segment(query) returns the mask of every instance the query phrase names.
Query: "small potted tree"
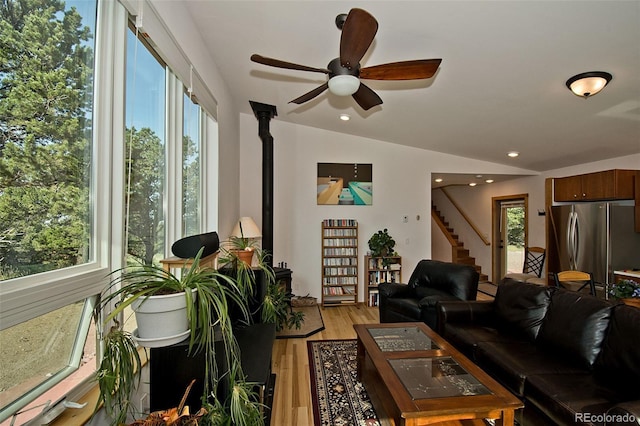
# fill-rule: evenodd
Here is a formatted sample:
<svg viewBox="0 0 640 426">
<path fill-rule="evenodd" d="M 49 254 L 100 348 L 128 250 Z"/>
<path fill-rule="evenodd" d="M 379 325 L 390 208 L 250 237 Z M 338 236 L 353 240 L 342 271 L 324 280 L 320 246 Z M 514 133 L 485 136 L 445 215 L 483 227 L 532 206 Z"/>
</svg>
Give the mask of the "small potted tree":
<svg viewBox="0 0 640 426">
<path fill-rule="evenodd" d="M 379 257 L 383 258 L 382 262 L 384 267 L 388 267 L 391 262 L 390 259 L 385 258 L 394 255 L 395 240 L 389 235 L 387 228 L 382 229 L 378 231 L 369 239 L 368 243 L 372 258 L 373 257 Z"/>
</svg>

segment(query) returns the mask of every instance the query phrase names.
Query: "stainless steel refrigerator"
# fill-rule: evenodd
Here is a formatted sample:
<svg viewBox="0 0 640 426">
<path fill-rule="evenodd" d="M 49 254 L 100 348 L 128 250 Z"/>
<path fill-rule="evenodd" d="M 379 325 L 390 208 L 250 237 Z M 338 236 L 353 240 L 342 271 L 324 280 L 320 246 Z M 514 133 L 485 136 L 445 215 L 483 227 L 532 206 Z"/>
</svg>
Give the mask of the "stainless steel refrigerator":
<svg viewBox="0 0 640 426">
<path fill-rule="evenodd" d="M 608 285 L 614 282 L 613 270 L 640 268 L 640 233 L 634 232 L 634 208 L 632 203 L 624 202 L 592 202 L 567 205 L 553 206 L 551 228 L 558 250 L 560 270 L 577 270 L 593 273 L 595 282 L 601 286 Z"/>
</svg>

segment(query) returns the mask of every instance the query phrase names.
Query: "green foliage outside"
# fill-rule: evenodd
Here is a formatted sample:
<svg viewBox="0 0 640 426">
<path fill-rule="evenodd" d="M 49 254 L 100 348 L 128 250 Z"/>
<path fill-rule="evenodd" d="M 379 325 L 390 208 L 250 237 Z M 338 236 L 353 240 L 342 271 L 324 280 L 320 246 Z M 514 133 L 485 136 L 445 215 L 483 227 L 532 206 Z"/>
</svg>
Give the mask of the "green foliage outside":
<svg viewBox="0 0 640 426">
<path fill-rule="evenodd" d="M 56 0 L 27 0 L 18 2 L 10 0 L 0 2 L 0 281 L 80 264 L 90 260 L 91 213 L 90 209 L 93 73 L 93 36 L 75 8 L 66 8 L 64 2 Z M 127 153 L 132 152 L 131 164 L 126 160 L 126 180 L 131 182 L 130 193 L 125 195 L 129 213 L 128 252 L 130 262 L 152 265 L 164 248 L 157 245 L 164 240 L 163 193 L 164 165 L 164 143 L 150 128 L 126 129 Z M 199 164 L 196 146 L 189 137 L 183 137 L 185 189 L 183 196 L 187 223 L 197 223 L 197 179 L 186 180 L 186 176 L 197 176 Z"/>
<path fill-rule="evenodd" d="M 519 248 L 524 247 L 524 228 L 525 224 L 524 222 L 525 214 L 524 207 L 511 207 L 507 209 L 507 246 L 515 246 Z"/>
<path fill-rule="evenodd" d="M 0 1 L 0 280 L 78 264 L 87 260 L 89 239 L 89 197 L 91 120 L 93 52 L 88 43 L 92 38 L 89 28 L 82 24 L 82 19 L 75 9 L 65 10 L 63 2 L 54 0 Z"/>
<path fill-rule="evenodd" d="M 164 219 L 162 215 L 163 191 L 162 186 L 165 168 L 164 161 L 164 145 L 160 138 L 148 128 L 136 129 L 127 129 L 127 153 L 131 152 L 131 164 L 126 160 L 126 178 L 131 184 L 128 200 L 124 200 L 129 204 L 129 223 L 124 225 L 129 227 L 128 244 L 128 254 L 136 263 L 144 265 L 152 265 L 155 254 L 162 250 L 156 245 L 164 240 Z"/>
</svg>

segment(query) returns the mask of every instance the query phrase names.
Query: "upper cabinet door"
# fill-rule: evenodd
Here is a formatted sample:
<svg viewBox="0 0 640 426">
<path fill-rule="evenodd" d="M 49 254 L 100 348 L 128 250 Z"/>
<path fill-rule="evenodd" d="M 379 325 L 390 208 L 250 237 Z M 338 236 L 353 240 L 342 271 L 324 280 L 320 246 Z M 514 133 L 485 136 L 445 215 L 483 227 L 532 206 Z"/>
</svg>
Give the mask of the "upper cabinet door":
<svg viewBox="0 0 640 426">
<path fill-rule="evenodd" d="M 623 200 L 634 199 L 634 182 L 635 170 L 609 170 L 607 171 L 554 179 L 554 201 L 564 202 L 571 201 L 591 201 L 614 200 Z"/>
</svg>

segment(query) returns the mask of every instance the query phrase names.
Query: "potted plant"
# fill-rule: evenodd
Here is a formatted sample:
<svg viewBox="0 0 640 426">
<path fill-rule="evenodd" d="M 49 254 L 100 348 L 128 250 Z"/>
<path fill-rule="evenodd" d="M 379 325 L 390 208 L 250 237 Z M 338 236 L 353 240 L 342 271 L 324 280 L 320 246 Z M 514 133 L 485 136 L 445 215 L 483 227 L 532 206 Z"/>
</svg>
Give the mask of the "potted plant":
<svg viewBox="0 0 640 426">
<path fill-rule="evenodd" d="M 286 290 L 275 282 L 270 282 L 262 305 L 261 318 L 264 323 L 274 323 L 276 326 L 276 331 L 280 331 L 285 327 L 289 329 L 293 327 L 299 330 L 304 320 L 304 312 L 293 310 L 290 305 L 290 297 L 286 294 Z"/>
<path fill-rule="evenodd" d="M 245 319 L 249 318 L 246 298 L 236 280 L 211 268 L 200 267 L 201 249 L 195 258 L 190 268 L 184 270 L 180 277 L 157 266 L 139 266 L 121 269 L 111 273 L 113 277 L 96 308 L 96 313 L 109 312 L 102 325 L 112 324 L 103 339 L 103 355 L 97 376 L 100 394 L 96 411 L 103 402 L 106 411 L 113 421 L 113 425 L 123 424 L 132 409 L 130 401 L 132 392 L 139 382 L 142 363 L 136 346 L 137 336 L 123 330 L 118 320 L 120 314 L 126 307 L 139 303 L 142 307 L 154 297 L 179 293 L 186 303 L 186 315 L 189 332 L 181 340 L 189 338 L 189 353 L 204 351 L 207 377 L 204 387 L 203 401 L 207 402 L 215 393 L 219 378 L 216 366 L 215 337 L 218 332 L 224 341 L 225 352 L 230 368 L 235 374 L 228 374 L 232 389 L 243 388 L 243 376 L 241 372 L 240 355 L 233 335 L 232 324 L 229 311 L 233 305 Z M 245 410 L 259 412 L 259 403 L 246 405 Z M 230 410 L 229 404 L 217 402 L 218 409 Z M 233 418 L 233 423 L 242 424 L 242 419 Z M 212 416 L 219 411 L 211 410 Z"/>
<path fill-rule="evenodd" d="M 257 244 L 252 244 L 252 249 L 256 255 L 257 261 L 254 266 L 238 258 L 238 251 L 229 248 L 229 245 L 221 247 L 222 253 L 219 263 L 234 269 L 238 287 L 244 292 L 246 299 L 251 300 L 256 286 L 256 272 L 262 273 L 264 278 L 266 290 L 264 297 L 257 307 L 260 311 L 258 316 L 263 323 L 272 323 L 276 325 L 276 330 L 280 331 L 285 327 L 290 328 L 295 327 L 299 329 L 304 319 L 304 313 L 292 310 L 290 304 L 290 299 L 285 290 L 275 282 L 275 274 L 273 269 L 267 261 L 270 254 L 260 248 Z M 239 247 L 231 243 L 234 248 Z"/>
<path fill-rule="evenodd" d="M 233 236 L 231 236 L 229 240 L 227 249 L 237 260 L 245 263 L 252 266 L 252 261 L 254 253 L 258 247 L 257 241 L 248 238 Z"/>
<path fill-rule="evenodd" d="M 378 231 L 369 239 L 368 243 L 372 258 L 373 257 L 383 257 L 383 264 L 386 268 L 390 263 L 390 259 L 384 259 L 385 257 L 394 255 L 395 240 L 389 235 L 387 228 Z"/>
<path fill-rule="evenodd" d="M 610 296 L 615 299 L 618 299 L 627 304 L 635 306 L 640 307 L 640 284 L 632 280 L 621 280 L 612 285 L 609 291 Z"/>
<path fill-rule="evenodd" d="M 251 265 L 254 251 L 259 247 L 257 239 L 261 236 L 259 228 L 251 217 L 241 217 L 232 231 L 231 236 L 227 242 L 226 247 L 227 251 L 233 252 L 236 258 L 250 265 Z"/>
</svg>

